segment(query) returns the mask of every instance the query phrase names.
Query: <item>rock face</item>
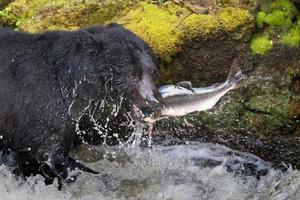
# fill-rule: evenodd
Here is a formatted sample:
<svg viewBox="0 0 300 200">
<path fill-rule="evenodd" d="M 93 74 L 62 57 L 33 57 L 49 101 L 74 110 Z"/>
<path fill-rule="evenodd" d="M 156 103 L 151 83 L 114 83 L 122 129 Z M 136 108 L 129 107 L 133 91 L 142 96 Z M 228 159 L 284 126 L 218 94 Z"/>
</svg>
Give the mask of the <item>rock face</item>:
<svg viewBox="0 0 300 200">
<path fill-rule="evenodd" d="M 233 33 L 230 35 L 222 33 L 212 34 L 209 39 L 200 36 L 195 38 L 190 42 L 185 42 L 184 53 L 174 59 L 171 67 L 170 77 L 180 79 L 190 80 L 199 85 L 207 85 L 225 80 L 230 64 L 234 58 L 239 56 L 246 57 L 256 70 L 252 73 L 253 81 L 245 87 L 233 92 L 229 96 L 225 97 L 219 106 L 211 111 L 202 113 L 195 117 L 187 118 L 191 123 L 201 124 L 213 132 L 220 131 L 235 133 L 244 133 L 246 132 L 261 135 L 299 136 L 299 76 L 300 78 L 299 69 L 299 50 L 298 45 L 300 41 L 294 40 L 298 35 L 288 36 L 294 29 L 298 31 L 299 22 L 295 15 L 296 8 L 291 2 L 284 0 L 278 0 L 272 3 L 267 3 L 260 5 L 266 12 L 267 17 L 262 24 L 258 25 L 252 35 L 252 38 L 244 36 L 241 39 L 237 40 L 232 37 Z M 259 36 L 269 33 L 268 42 L 271 46 L 266 51 L 257 51 L 266 44 L 263 42 L 252 45 Z M 273 21 L 279 20 L 272 17 L 275 13 L 281 13 L 291 18 L 284 18 L 283 24 L 277 23 L 269 25 L 271 17 Z M 286 43 L 287 36 L 292 38 L 293 43 Z M 256 16 L 256 24 L 258 24 L 258 16 Z M 277 39 L 281 37 L 281 34 L 283 39 Z M 261 13 L 265 11 L 258 11 Z"/>
<path fill-rule="evenodd" d="M 19 30 L 33 32 L 39 32 L 47 30 L 63 29 L 64 30 L 75 30 L 79 28 L 89 26 L 95 24 L 102 24 L 114 17 L 125 12 L 135 4 L 135 1 L 123 0 L 115 0 L 103 1 L 89 0 L 85 1 L 79 0 L 59 0 L 55 1 L 41 0 L 17 0 L 9 4 L 1 13 L 1 25 L 15 28 Z"/>
<path fill-rule="evenodd" d="M 253 70 L 250 83 L 245 86 L 226 95 L 214 109 L 194 115 L 172 120 L 160 122 L 157 126 L 157 132 L 167 132 L 172 127 L 176 127 L 184 133 L 190 132 L 193 137 L 208 138 L 204 141 L 220 142 L 237 149 L 253 152 L 269 160 L 274 160 L 276 156 L 268 156 L 264 151 L 264 143 L 270 153 L 276 146 L 276 155 L 282 152 L 281 160 L 288 161 L 299 167 L 300 165 L 296 149 L 300 135 L 300 48 L 300 18 L 295 1 L 285 0 L 266 0 L 262 1 L 242 0 L 186 0 L 144 1 L 122 1 L 118 0 L 100 1 L 59 0 L 54 3 L 44 0 L 16 0 L 0 12 L 0 24 L 25 31 L 37 32 L 46 30 L 61 29 L 73 30 L 85 26 L 113 22 L 120 23 L 140 36 L 153 48 L 161 63 L 161 76 L 159 84 L 175 83 L 179 81 L 190 80 L 195 87 L 205 86 L 225 80 L 234 59 L 238 58 L 244 68 Z M 227 138 L 228 143 L 219 138 Z M 195 127 L 190 129 L 185 124 Z"/>
</svg>

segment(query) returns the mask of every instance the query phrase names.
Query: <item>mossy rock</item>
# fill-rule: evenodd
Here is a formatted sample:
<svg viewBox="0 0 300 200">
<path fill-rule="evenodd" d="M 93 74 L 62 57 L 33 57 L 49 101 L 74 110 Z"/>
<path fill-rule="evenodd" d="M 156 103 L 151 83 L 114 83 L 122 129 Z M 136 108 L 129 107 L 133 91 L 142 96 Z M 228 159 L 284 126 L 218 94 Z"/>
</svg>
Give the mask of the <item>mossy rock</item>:
<svg viewBox="0 0 300 200">
<path fill-rule="evenodd" d="M 190 14 L 190 11 L 180 6 L 171 3 L 159 5 L 155 5 L 150 3 L 145 2 L 141 2 L 136 8 L 131 10 L 125 15 L 114 19 L 114 23 L 115 22 L 122 24 L 129 29 L 134 32 L 150 44 L 150 45 L 155 51 L 159 57 L 163 58 L 163 60 L 170 60 L 170 56 L 177 52 L 181 44 L 182 46 L 182 42 L 180 39 L 182 33 L 178 30 L 178 26 L 182 20 Z"/>
<path fill-rule="evenodd" d="M 270 94 L 255 96 L 255 95 L 249 100 L 245 101 L 245 95 L 240 91 L 236 91 L 222 98 L 221 102 L 215 106 L 212 110 L 202 112 L 195 116 L 187 116 L 183 118 L 186 120 L 177 120 L 176 123 L 183 124 L 187 122 L 197 127 L 205 127 L 202 129 L 213 133 L 218 132 L 222 132 L 228 134 L 253 134 L 261 136 L 272 135 L 284 135 L 288 133 L 290 134 L 297 135 L 295 128 L 298 124 L 294 119 L 299 116 L 298 107 L 299 109 L 299 99 L 291 99 L 289 93 L 285 94 L 286 93 Z M 247 89 L 243 92 L 249 92 Z"/>
<path fill-rule="evenodd" d="M 154 50 L 160 59 L 166 63 L 170 62 L 173 57 L 182 50 L 186 38 L 192 39 L 199 35 L 210 35 L 216 32 L 238 32 L 237 37 L 242 37 L 247 30 L 250 23 L 254 20 L 248 9 L 236 7 L 232 4 L 223 4 L 228 7 L 219 7 L 214 13 L 202 14 L 196 14 L 184 6 L 168 1 L 164 3 L 153 4 L 152 1 L 147 1 L 113 0 L 100 2 L 91 0 L 82 1 L 76 0 L 58 0 L 54 1 L 40 0 L 16 0 L 3 10 L 0 14 L 1 17 L 0 22 L 2 25 L 12 27 L 18 30 L 33 32 L 38 32 L 57 29 L 72 30 L 96 24 L 103 24 L 111 22 L 116 22 L 121 23 L 144 39 Z"/>
<path fill-rule="evenodd" d="M 251 97 L 245 104 L 246 108 L 259 113 L 263 113 L 271 115 L 279 115 L 283 117 L 283 118 L 287 118 L 288 117 L 289 107 L 289 101 L 291 97 L 290 91 L 286 90 L 281 90 L 277 92 L 271 91 L 273 90 L 268 90 L 267 93 L 262 94 L 258 94 L 256 95 Z"/>
<path fill-rule="evenodd" d="M 43 31 L 60 29 L 65 30 L 73 30 L 95 24 L 102 24 L 119 14 L 125 11 L 135 4 L 135 1 L 125 0 L 114 0 L 102 2 L 95 1 L 63 0 L 50 1 L 46 0 L 17 0 L 13 2 L 1 12 L 1 19 L 0 21 L 2 25 L 12 27 L 18 30 L 33 32 L 41 32 Z"/>
<path fill-rule="evenodd" d="M 295 47 L 295 46 L 299 46 L 300 42 L 300 25 L 298 25 L 293 27 L 286 33 L 286 34 L 282 36 L 282 38 L 281 42 L 284 44 L 285 44 Z"/>
<path fill-rule="evenodd" d="M 273 136 L 275 135 L 280 136 L 295 137 L 299 136 L 300 124 L 299 125 L 300 114 L 299 110 L 300 104 L 300 77 L 299 62 L 300 56 L 299 49 L 294 49 L 287 46 L 275 46 L 268 54 L 263 57 L 256 57 L 253 61 L 255 64 L 255 70 L 252 74 L 251 78 L 255 78 L 247 86 L 231 92 L 223 97 L 219 103 L 211 110 L 205 111 L 193 116 L 187 116 L 183 118 L 186 120 L 177 120 L 176 122 L 183 125 L 187 122 L 197 127 L 202 127 L 201 130 L 208 131 L 212 133 L 221 132 L 225 134 L 252 134 L 260 137 Z M 218 46 L 210 46 L 215 52 Z"/>
<path fill-rule="evenodd" d="M 190 38 L 205 34 L 210 34 L 214 33 L 218 31 L 227 31 L 225 32 L 239 31 L 245 26 L 247 30 L 243 30 L 244 32 L 241 37 L 245 35 L 249 28 L 249 24 L 252 22 L 253 18 L 248 10 L 232 7 L 227 7 L 220 9 L 217 13 L 213 15 L 209 14 L 205 15 L 193 14 L 189 16 L 184 20 L 182 24 L 184 33 L 185 33 L 185 37 L 189 37 Z"/>
<path fill-rule="evenodd" d="M 270 84 L 267 82 L 264 83 L 262 82 L 260 87 L 249 91 L 251 94 L 250 98 L 244 102 L 245 112 L 244 118 L 247 123 L 252 126 L 255 131 L 264 134 L 271 134 L 280 133 L 283 128 L 292 126 L 293 122 L 290 116 L 290 101 L 292 96 L 290 91 L 289 91 L 288 87 L 283 87 L 282 89 L 278 89 L 275 85 Z"/>
<path fill-rule="evenodd" d="M 155 5 L 146 2 L 142 2 L 134 9 L 129 12 L 125 15 L 115 19 L 115 22 L 121 23 L 144 39 L 155 51 L 159 58 L 167 63 L 171 61 L 171 57 L 182 51 L 182 47 L 186 39 L 192 39 L 195 37 L 211 35 L 217 32 L 231 32 L 243 30 L 239 35 L 241 37 L 248 31 L 249 25 L 253 21 L 253 17 L 247 9 L 231 7 L 220 8 L 215 14 L 196 14 L 185 8 L 171 2 L 159 5 Z M 248 26 L 244 30 L 243 26 Z"/>
<path fill-rule="evenodd" d="M 188 120 L 191 123 L 199 126 L 200 125 L 205 127 L 211 132 L 221 131 L 228 133 L 233 133 L 244 132 L 247 128 L 245 122 L 242 118 L 244 112 L 243 103 L 243 97 L 236 93 L 231 96 L 227 96 L 223 97 L 220 103 L 216 107 L 209 111 L 201 112 L 198 116 L 192 117 Z"/>
<path fill-rule="evenodd" d="M 230 6 L 244 8 L 248 10 L 252 10 L 254 9 L 256 4 L 256 0 L 174 0 L 172 1 L 185 7 L 190 10 L 194 13 L 199 14 L 210 14 L 214 13 L 220 9 L 226 7 Z"/>
</svg>

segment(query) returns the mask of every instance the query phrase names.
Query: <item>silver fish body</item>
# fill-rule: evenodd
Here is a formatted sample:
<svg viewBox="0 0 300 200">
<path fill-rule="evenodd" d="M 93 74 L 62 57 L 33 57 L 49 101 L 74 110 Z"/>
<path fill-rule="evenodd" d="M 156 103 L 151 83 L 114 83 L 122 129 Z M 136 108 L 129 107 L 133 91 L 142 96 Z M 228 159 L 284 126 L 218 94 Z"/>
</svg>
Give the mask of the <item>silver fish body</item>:
<svg viewBox="0 0 300 200">
<path fill-rule="evenodd" d="M 221 97 L 225 95 L 228 91 L 233 90 L 235 86 L 226 82 L 217 87 L 201 88 L 191 88 L 194 90 L 190 90 L 183 87 L 177 86 L 169 86 L 168 93 L 162 93 L 162 100 L 163 108 L 161 111 L 161 116 L 181 116 L 186 115 L 190 113 L 202 111 L 207 110 L 211 108 L 219 101 Z M 166 87 L 165 90 L 166 92 Z"/>
<path fill-rule="evenodd" d="M 182 116 L 186 115 L 190 113 L 202 111 L 207 110 L 213 107 L 225 94 L 241 85 L 241 81 L 246 77 L 239 68 L 235 59 L 232 65 L 231 69 L 226 81 L 224 83 L 202 88 L 192 88 L 191 83 L 186 86 L 181 86 L 181 84 L 175 85 L 166 85 L 159 88 L 159 92 L 162 97 L 161 104 L 161 108 L 158 115 L 157 113 L 150 121 L 156 121 L 163 118 L 168 117 Z"/>
</svg>

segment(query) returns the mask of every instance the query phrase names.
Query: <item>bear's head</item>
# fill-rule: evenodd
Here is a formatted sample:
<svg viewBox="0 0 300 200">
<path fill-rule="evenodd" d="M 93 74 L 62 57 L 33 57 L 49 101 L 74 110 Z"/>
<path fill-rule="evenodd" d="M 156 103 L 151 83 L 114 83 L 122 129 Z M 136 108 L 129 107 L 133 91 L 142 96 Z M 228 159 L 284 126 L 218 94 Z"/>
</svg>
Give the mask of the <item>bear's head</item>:
<svg viewBox="0 0 300 200">
<path fill-rule="evenodd" d="M 154 109 L 159 107 L 160 96 L 154 82 L 158 75 L 158 63 L 150 47 L 141 39 L 133 33 L 119 25 L 115 24 L 111 24 L 104 27 L 97 26 L 83 29 L 78 32 L 80 40 L 73 44 L 73 49 L 71 54 L 73 57 L 68 59 L 70 63 L 69 66 L 75 66 L 76 70 L 70 70 L 76 72 L 72 75 L 77 82 L 75 86 L 75 100 L 72 104 L 76 113 L 79 106 L 82 111 L 82 104 L 86 107 L 90 106 L 90 102 L 99 99 L 122 99 L 123 105 L 132 111 L 132 115 L 135 119 L 143 121 L 144 117 Z"/>
</svg>

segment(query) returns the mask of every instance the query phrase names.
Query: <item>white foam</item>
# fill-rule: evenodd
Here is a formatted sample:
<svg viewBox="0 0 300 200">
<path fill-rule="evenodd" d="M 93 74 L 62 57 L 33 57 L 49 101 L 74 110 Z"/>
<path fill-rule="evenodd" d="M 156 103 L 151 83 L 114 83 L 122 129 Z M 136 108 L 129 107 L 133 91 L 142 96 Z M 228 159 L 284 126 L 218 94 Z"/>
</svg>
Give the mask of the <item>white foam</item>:
<svg viewBox="0 0 300 200">
<path fill-rule="evenodd" d="M 197 143 L 192 143 L 189 145 L 177 145 L 168 147 L 164 146 L 154 146 L 150 149 L 141 149 L 138 145 L 132 146 L 128 145 L 126 148 L 114 147 L 109 148 L 101 146 L 92 148 L 92 151 L 88 151 L 84 156 L 90 152 L 91 154 L 104 155 L 98 157 L 98 161 L 93 163 L 85 163 L 90 167 L 102 173 L 95 175 L 86 173 L 82 173 L 76 182 L 64 186 L 61 192 L 57 190 L 56 185 L 45 185 L 41 176 L 35 176 L 31 177 L 26 180 L 18 179 L 12 174 L 10 170 L 3 166 L 0 167 L 0 200 L 36 200 L 44 199 L 67 200 L 71 199 L 90 200 L 136 199 L 153 200 L 162 200 L 171 199 L 175 200 L 204 199 L 214 200 L 225 199 L 231 200 L 250 199 L 272 199 L 276 200 L 291 199 L 300 199 L 299 187 L 300 183 L 300 172 L 291 169 L 284 173 L 278 170 L 272 169 L 270 164 L 250 154 L 237 152 L 220 145 Z M 244 175 L 239 172 L 244 168 L 240 167 L 249 162 L 258 169 L 268 169 L 268 174 L 257 179 L 255 175 Z"/>
</svg>

